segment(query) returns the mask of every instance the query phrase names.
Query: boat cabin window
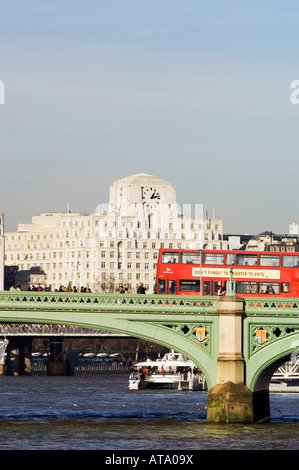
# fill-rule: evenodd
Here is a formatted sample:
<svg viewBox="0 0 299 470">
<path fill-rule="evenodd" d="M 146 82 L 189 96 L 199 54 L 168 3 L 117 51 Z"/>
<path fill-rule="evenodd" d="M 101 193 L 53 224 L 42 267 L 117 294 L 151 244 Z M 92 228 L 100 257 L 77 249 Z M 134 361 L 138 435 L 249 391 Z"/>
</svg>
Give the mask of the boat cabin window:
<svg viewBox="0 0 299 470">
<path fill-rule="evenodd" d="M 186 264 L 195 264 L 200 265 L 201 261 L 200 262 L 200 257 L 201 253 L 199 252 L 189 252 L 185 253 L 184 251 L 181 256 L 181 263 Z"/>
<path fill-rule="evenodd" d="M 283 255 L 282 260 L 282 266 L 287 267 L 298 267 L 299 265 L 299 256 L 297 255 L 291 256 L 293 255 Z"/>
<path fill-rule="evenodd" d="M 279 293 L 279 283 L 267 282 L 260 282 L 259 285 L 259 293 L 261 294 L 265 294 L 274 295 L 274 294 L 278 295 Z"/>
<path fill-rule="evenodd" d="M 223 265 L 224 263 L 224 254 L 222 253 L 203 253 L 203 264 L 210 265 Z"/>
<path fill-rule="evenodd" d="M 236 264 L 240 266 L 257 266 L 257 255 L 241 254 L 237 254 L 237 260 Z"/>
<path fill-rule="evenodd" d="M 179 259 L 179 255 L 178 252 L 163 252 L 161 262 L 164 263 L 178 263 Z"/>
<path fill-rule="evenodd" d="M 180 280 L 179 283 L 179 291 L 184 292 L 200 292 L 200 280 Z"/>
<path fill-rule="evenodd" d="M 276 267 L 280 266 L 280 256 L 276 255 L 260 255 L 260 266 L 268 267 L 266 266 L 272 267 Z"/>
</svg>

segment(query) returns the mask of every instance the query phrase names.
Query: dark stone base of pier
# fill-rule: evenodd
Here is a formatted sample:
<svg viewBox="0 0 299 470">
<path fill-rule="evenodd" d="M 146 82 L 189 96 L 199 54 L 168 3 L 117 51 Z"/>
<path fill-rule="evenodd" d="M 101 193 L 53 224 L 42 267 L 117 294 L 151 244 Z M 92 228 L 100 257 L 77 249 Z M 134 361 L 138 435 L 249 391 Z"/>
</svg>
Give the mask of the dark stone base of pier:
<svg viewBox="0 0 299 470">
<path fill-rule="evenodd" d="M 64 354 L 63 353 L 63 338 L 59 337 L 55 337 L 50 339 L 50 352 L 47 365 L 47 376 L 60 376 L 73 375 L 74 371 L 73 363 L 63 358 Z"/>
<path fill-rule="evenodd" d="M 265 390 L 257 391 L 253 392 L 253 402 L 254 416 L 254 420 L 256 423 L 266 421 L 270 419 L 270 404 L 269 389 Z"/>
<path fill-rule="evenodd" d="M 68 361 L 52 361 L 48 360 L 47 367 L 47 375 L 50 376 L 61 376 L 74 375 L 74 366 L 72 362 Z"/>
<path fill-rule="evenodd" d="M 12 375 L 16 376 L 21 375 L 31 375 L 32 370 L 31 363 L 32 342 L 32 338 L 20 337 L 14 337 L 9 340 L 7 351 L 7 375 Z"/>
<path fill-rule="evenodd" d="M 207 402 L 207 423 L 222 424 L 237 423 L 250 424 L 254 422 L 253 407 L 253 393 L 243 384 L 236 384 L 228 381 L 227 383 L 215 385 L 212 389 L 208 391 Z"/>
</svg>

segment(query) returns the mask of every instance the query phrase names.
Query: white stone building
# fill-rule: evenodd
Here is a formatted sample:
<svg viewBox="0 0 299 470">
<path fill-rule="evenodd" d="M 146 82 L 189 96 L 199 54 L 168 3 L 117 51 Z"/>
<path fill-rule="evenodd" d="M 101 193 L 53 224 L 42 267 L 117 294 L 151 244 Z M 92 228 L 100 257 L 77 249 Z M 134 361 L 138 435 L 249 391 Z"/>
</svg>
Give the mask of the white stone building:
<svg viewBox="0 0 299 470">
<path fill-rule="evenodd" d="M 292 235 L 297 235 L 298 237 L 299 233 L 299 226 L 297 222 L 296 221 L 292 221 L 290 225 L 289 223 L 289 234 Z"/>
<path fill-rule="evenodd" d="M 45 213 L 32 217 L 32 222 L 28 224 L 19 224 L 17 233 L 5 233 L 5 264 L 9 266 L 18 266 L 20 274 L 36 267 L 45 274 L 41 282 L 52 290 L 59 289 L 61 285 L 67 286 L 70 281 L 79 289 L 83 286 L 95 291 L 114 291 L 122 285 L 128 288 L 129 292 L 136 292 L 137 285 L 142 282 L 146 285 L 148 293 L 152 293 L 154 288 L 159 247 L 194 249 L 206 248 L 215 249 L 227 248 L 227 242 L 223 241 L 222 221 L 210 219 L 204 216 L 201 203 L 193 207 L 184 204 L 183 211 L 178 206 L 176 200 L 176 190 L 169 182 L 158 177 L 144 174 L 138 174 L 118 180 L 110 188 L 109 204 L 105 207 L 101 205 L 96 208 L 95 212 L 85 215 L 68 211 L 64 213 Z M 35 278 L 20 284 L 23 289 L 37 282 Z M 189 216 L 193 210 L 194 218 Z"/>
<path fill-rule="evenodd" d="M 4 226 L 4 215 L 1 211 L 0 214 L 0 290 L 4 290 L 4 275 L 5 255 L 5 245 Z"/>
</svg>

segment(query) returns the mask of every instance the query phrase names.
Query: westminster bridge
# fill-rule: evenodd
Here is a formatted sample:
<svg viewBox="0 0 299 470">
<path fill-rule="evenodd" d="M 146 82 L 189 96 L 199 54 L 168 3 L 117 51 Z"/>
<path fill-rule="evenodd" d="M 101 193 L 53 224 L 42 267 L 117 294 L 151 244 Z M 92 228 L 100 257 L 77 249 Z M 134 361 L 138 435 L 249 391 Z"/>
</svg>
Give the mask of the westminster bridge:
<svg viewBox="0 0 299 470">
<path fill-rule="evenodd" d="M 55 335 L 62 327 L 64 332 L 95 331 L 134 337 L 153 342 L 182 353 L 195 363 L 205 376 L 208 389 L 207 418 L 208 422 L 258 422 L 270 417 L 269 394 L 269 386 L 272 375 L 278 368 L 299 351 L 299 299 L 266 298 L 226 296 L 222 297 L 194 296 L 79 293 L 1 291 L 0 296 L 0 335 L 4 340 L 10 335 L 6 332 L 11 328 L 28 329 L 24 337 L 29 336 L 35 325 L 39 332 L 42 325 L 54 329 Z"/>
</svg>

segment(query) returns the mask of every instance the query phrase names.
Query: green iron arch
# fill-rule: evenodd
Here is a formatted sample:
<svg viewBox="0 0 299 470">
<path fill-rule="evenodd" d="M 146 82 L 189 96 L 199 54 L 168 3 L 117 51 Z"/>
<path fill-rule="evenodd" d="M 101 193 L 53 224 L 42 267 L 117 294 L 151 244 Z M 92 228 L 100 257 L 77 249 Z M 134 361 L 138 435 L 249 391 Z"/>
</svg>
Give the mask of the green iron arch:
<svg viewBox="0 0 299 470">
<path fill-rule="evenodd" d="M 292 353 L 299 350 L 299 331 L 291 336 L 283 338 L 263 348 L 246 361 L 246 383 L 247 387 L 254 391 L 264 390 L 269 388 L 270 381 L 273 374 L 279 367 L 291 358 Z"/>
<path fill-rule="evenodd" d="M 171 323 L 168 319 L 162 323 L 155 318 L 156 321 L 152 321 L 147 314 L 146 319 L 142 318 L 137 320 L 135 316 L 131 318 L 123 318 L 122 314 L 101 314 L 101 319 L 98 318 L 96 322 L 79 319 L 75 321 L 74 325 L 90 328 L 96 328 L 121 333 L 148 341 L 153 342 L 174 350 L 183 354 L 195 363 L 204 375 L 209 389 L 216 383 L 216 364 L 213 356 L 202 347 L 192 334 L 187 335 L 182 330 L 181 326 L 188 324 L 191 330 L 198 323 L 190 324 L 184 316 L 184 322 L 180 319 L 176 319 L 176 322 Z"/>
<path fill-rule="evenodd" d="M 215 354 L 218 355 L 217 329 L 218 315 L 197 315 L 185 313 L 173 315 L 160 313 L 112 311 L 96 311 L 92 310 L 79 311 L 68 308 L 47 309 L 35 307 L 29 310 L 23 310 L 7 308 L 0 311 L 0 321 L 20 322 L 25 323 L 60 324 L 97 329 L 124 334 L 159 344 L 183 354 L 195 363 L 205 376 L 208 389 L 212 388 L 216 382 L 216 367 Z M 199 343 L 194 334 L 195 328 L 202 325 L 209 333 L 207 342 Z"/>
</svg>

